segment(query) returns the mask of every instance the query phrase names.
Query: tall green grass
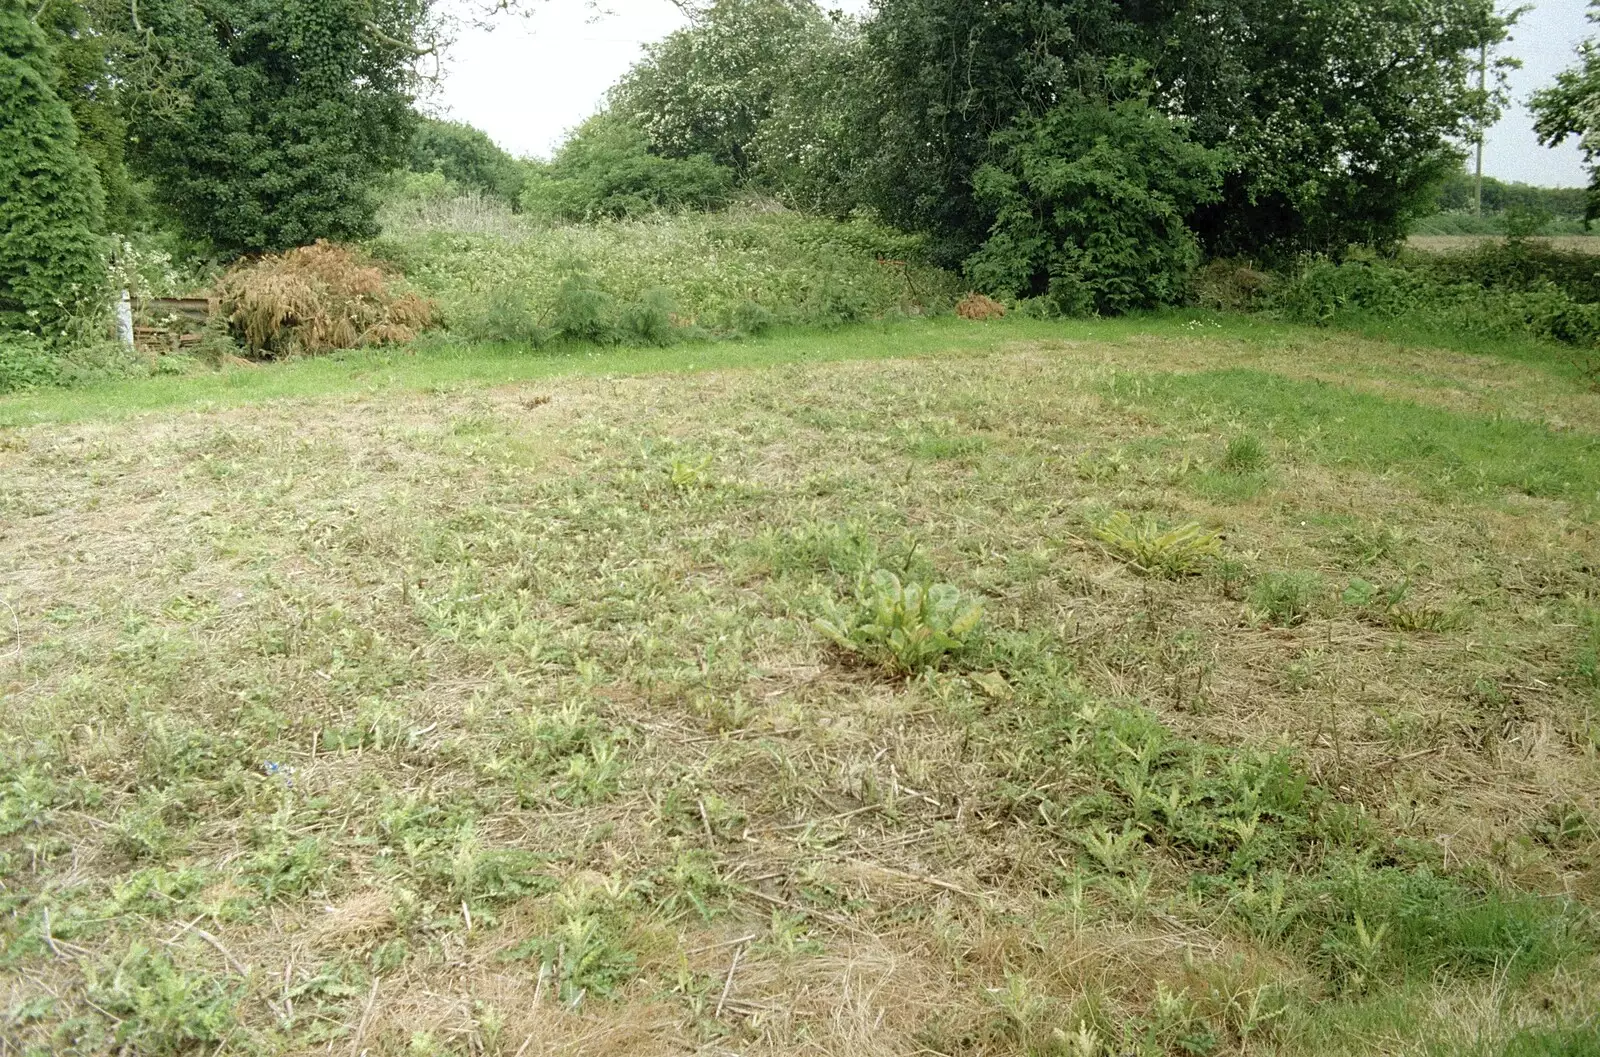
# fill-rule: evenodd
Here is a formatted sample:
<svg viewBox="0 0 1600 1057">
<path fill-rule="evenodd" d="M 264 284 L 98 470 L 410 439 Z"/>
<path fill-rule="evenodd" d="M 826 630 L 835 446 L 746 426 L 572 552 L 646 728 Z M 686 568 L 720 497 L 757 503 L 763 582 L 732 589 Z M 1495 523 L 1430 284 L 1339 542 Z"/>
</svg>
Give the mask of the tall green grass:
<svg viewBox="0 0 1600 1057">
<path fill-rule="evenodd" d="M 384 231 L 373 250 L 400 267 L 414 284 L 439 301 L 450 328 L 492 337 L 495 314 L 513 306 L 519 333 L 531 322 L 555 330 L 564 307 L 560 292 L 579 280 L 619 306 L 669 303 L 677 326 L 712 333 L 747 333 L 765 324 L 833 325 L 900 315 L 927 315 L 949 308 L 960 288 L 954 275 L 921 263 L 923 240 L 863 220 L 837 221 L 804 216 L 775 207 L 748 204 L 724 212 L 668 214 L 642 219 L 554 225 L 477 198 L 392 201 L 383 215 Z"/>
</svg>

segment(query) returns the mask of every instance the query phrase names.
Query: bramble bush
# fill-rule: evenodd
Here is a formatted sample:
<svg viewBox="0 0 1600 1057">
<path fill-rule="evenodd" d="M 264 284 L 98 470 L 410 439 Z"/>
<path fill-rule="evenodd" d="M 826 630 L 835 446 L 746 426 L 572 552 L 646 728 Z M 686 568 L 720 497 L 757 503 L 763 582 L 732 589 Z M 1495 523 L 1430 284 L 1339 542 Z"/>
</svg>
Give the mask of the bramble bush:
<svg viewBox="0 0 1600 1057">
<path fill-rule="evenodd" d="M 0 394 L 50 386 L 70 386 L 147 374 L 151 367 L 144 359 L 115 340 L 91 337 L 80 321 L 72 321 L 70 339 L 48 341 L 29 331 L 0 331 Z"/>
<path fill-rule="evenodd" d="M 57 356 L 43 340 L 33 333 L 25 331 L 0 331 L 0 394 L 52 384 L 58 379 L 58 367 Z"/>
</svg>

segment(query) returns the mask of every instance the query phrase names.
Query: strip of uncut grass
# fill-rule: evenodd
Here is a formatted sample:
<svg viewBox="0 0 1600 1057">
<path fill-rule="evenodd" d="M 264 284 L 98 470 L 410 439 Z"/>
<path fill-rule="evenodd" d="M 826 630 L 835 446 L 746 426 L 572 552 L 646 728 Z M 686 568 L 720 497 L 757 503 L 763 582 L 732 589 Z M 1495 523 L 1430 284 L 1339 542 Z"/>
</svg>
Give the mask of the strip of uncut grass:
<svg viewBox="0 0 1600 1057">
<path fill-rule="evenodd" d="M 1045 340 L 1114 343 L 1141 337 L 1228 339 L 1268 345 L 1329 336 L 1339 331 L 1286 324 L 1265 317 L 1176 310 L 1167 313 L 1111 319 L 1047 321 L 1012 318 L 979 324 L 951 318 L 888 321 L 827 330 L 792 328 L 750 340 L 691 343 L 664 348 L 599 348 L 574 344 L 536 351 L 514 346 L 443 341 L 405 350 L 366 350 L 252 366 L 234 366 L 211 372 L 117 380 L 70 390 L 46 390 L 0 397 L 0 427 L 111 418 L 166 409 L 206 410 L 271 400 L 469 387 L 565 376 L 628 375 L 766 367 L 787 363 L 988 354 L 1014 342 Z M 1485 342 L 1467 336 L 1405 331 L 1395 323 L 1358 327 L 1364 337 L 1450 349 L 1524 363 L 1576 381 L 1580 373 L 1570 349 L 1536 342 Z"/>
<path fill-rule="evenodd" d="M 1525 364 L 1569 380 L 1583 388 L 1591 385 L 1587 362 L 1591 357 L 1583 350 L 1530 337 L 1510 337 L 1502 335 L 1489 335 L 1419 323 L 1409 319 L 1385 319 L 1354 312 L 1340 314 L 1328 331 L 1354 333 L 1373 340 L 1390 341 L 1400 345 L 1441 348 Z"/>
<path fill-rule="evenodd" d="M 1587 433 L 1554 431 L 1539 424 L 1508 418 L 1486 418 L 1355 391 L 1319 381 L 1293 379 L 1254 370 L 1233 369 L 1198 373 L 1112 378 L 1104 388 L 1115 397 L 1191 420 L 1232 419 L 1272 434 L 1319 462 L 1377 472 L 1401 471 L 1424 479 L 1430 488 L 1464 496 L 1511 490 L 1539 498 L 1562 498 L 1590 507 L 1600 501 L 1600 437 Z"/>
<path fill-rule="evenodd" d="M 830 330 L 786 329 L 758 339 L 692 343 L 663 348 L 599 348 L 574 344 L 537 351 L 510 345 L 443 343 L 412 350 L 368 350 L 254 366 L 236 366 L 209 373 L 115 381 L 71 390 L 46 390 L 0 398 L 0 427 L 104 418 L 171 408 L 212 409 L 270 400 L 501 384 L 559 376 L 631 375 L 765 367 L 784 363 L 990 353 L 1008 342 L 1046 338 L 1113 341 L 1142 333 L 1178 330 L 1177 320 L 1155 317 L 1055 322 L 1013 319 L 979 324 L 952 318 L 875 323 Z"/>
</svg>

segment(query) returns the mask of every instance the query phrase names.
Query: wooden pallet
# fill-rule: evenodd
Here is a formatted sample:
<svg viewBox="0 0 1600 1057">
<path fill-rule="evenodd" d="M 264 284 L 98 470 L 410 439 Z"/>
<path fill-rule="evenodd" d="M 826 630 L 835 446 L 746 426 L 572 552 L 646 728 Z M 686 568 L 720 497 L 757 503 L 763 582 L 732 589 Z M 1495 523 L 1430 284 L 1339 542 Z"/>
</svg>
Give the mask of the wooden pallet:
<svg viewBox="0 0 1600 1057">
<path fill-rule="evenodd" d="M 209 320 L 220 312 L 220 303 L 215 294 L 201 294 L 185 297 L 144 299 L 137 305 L 138 315 L 144 318 L 164 322 L 134 327 L 135 347 L 153 355 L 176 351 L 198 345 L 202 339 L 200 331 Z"/>
</svg>

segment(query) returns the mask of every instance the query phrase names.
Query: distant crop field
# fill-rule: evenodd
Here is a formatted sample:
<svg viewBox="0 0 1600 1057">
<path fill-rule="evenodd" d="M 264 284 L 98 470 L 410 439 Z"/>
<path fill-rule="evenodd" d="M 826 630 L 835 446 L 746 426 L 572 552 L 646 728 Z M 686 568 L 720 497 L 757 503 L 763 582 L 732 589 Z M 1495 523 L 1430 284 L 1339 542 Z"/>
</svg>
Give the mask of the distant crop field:
<svg viewBox="0 0 1600 1057">
<path fill-rule="evenodd" d="M 1412 235 L 1406 241 L 1406 245 L 1414 249 L 1430 252 L 1446 252 L 1470 249 L 1483 243 L 1503 241 L 1502 237 L 1491 235 Z M 1538 239 L 1558 249 L 1573 250 L 1600 254 L 1600 235 L 1564 235 Z"/>
<path fill-rule="evenodd" d="M 1184 318 L 1099 324 L 925 323 L 680 349 L 541 357 L 474 350 L 366 354 L 129 387 L 0 400 L 0 1052 L 443 1055 L 886 1054 L 1580 1054 L 1590 1050 L 1600 986 L 1600 393 L 1566 369 L 1286 327 L 1242 329 Z"/>
</svg>

